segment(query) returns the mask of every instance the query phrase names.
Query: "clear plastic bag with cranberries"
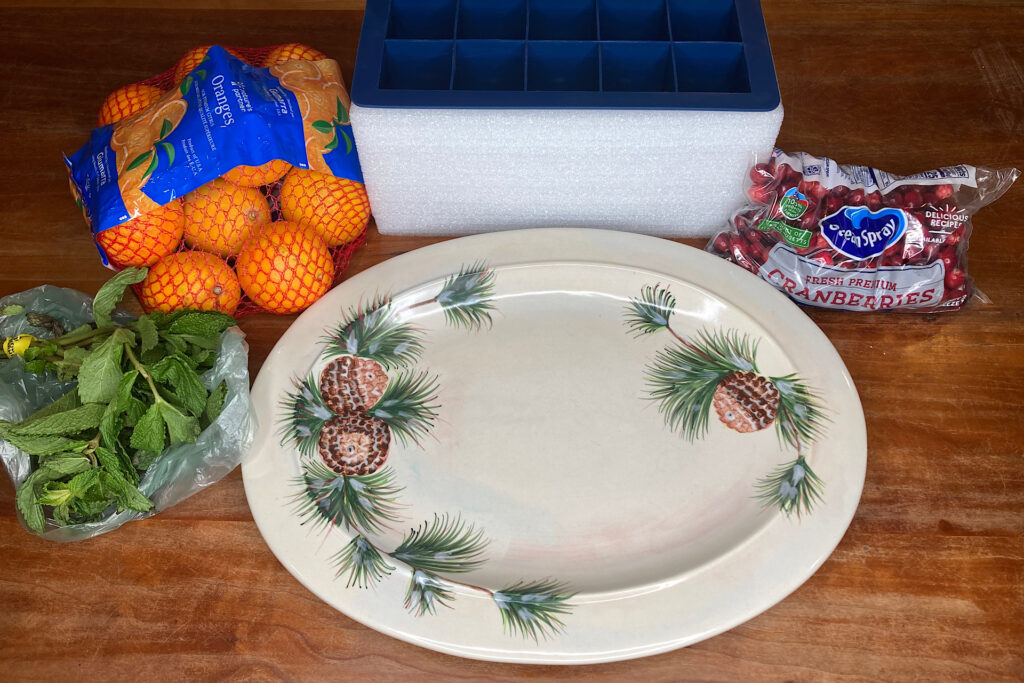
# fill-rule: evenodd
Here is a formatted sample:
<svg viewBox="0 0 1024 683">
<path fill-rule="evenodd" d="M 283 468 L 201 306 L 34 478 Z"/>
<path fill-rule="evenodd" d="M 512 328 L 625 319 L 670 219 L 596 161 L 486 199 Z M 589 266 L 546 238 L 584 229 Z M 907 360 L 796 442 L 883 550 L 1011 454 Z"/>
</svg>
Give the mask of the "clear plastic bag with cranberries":
<svg viewBox="0 0 1024 683">
<path fill-rule="evenodd" d="M 866 311 L 897 310 L 934 311 L 958 310 L 974 296 L 981 296 L 967 270 L 967 250 L 972 229 L 971 218 L 979 209 L 999 198 L 1020 175 L 1016 168 L 996 170 L 966 165 L 946 167 L 907 176 L 898 176 L 865 166 L 845 165 L 804 153 L 790 155 L 776 148 L 768 162 L 756 164 L 750 171 L 749 204 L 734 214 L 727 229 L 711 238 L 706 249 L 753 272 L 801 304 L 836 309 Z"/>
</svg>

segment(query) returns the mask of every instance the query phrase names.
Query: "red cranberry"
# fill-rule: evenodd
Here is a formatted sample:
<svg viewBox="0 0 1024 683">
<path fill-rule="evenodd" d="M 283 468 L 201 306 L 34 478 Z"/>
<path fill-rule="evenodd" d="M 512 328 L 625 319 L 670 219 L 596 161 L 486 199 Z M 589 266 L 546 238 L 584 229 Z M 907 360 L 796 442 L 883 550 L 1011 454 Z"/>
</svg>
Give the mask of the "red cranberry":
<svg viewBox="0 0 1024 683">
<path fill-rule="evenodd" d="M 880 259 L 880 265 L 885 266 L 899 266 L 903 264 L 903 258 L 900 250 L 889 252 L 887 252 L 882 255 Z"/>
<path fill-rule="evenodd" d="M 840 210 L 844 204 L 843 199 L 840 197 L 832 195 L 827 198 L 825 204 L 827 214 L 830 215 Z"/>
<path fill-rule="evenodd" d="M 818 219 L 814 211 L 810 210 L 800 218 L 800 227 L 805 230 L 811 231 L 818 225 Z"/>
<path fill-rule="evenodd" d="M 934 243 L 930 243 L 925 245 L 923 252 L 924 257 L 928 263 L 934 262 L 938 256 L 940 251 L 940 245 Z"/>
<path fill-rule="evenodd" d="M 869 209 L 873 211 L 880 209 L 882 205 L 882 195 L 876 191 L 871 193 L 866 196 L 866 204 Z"/>
<path fill-rule="evenodd" d="M 851 191 L 846 198 L 846 204 L 853 206 L 860 206 L 864 204 L 866 195 L 864 190 L 860 188 Z"/>
<path fill-rule="evenodd" d="M 811 242 L 811 247 L 815 249 L 825 249 L 830 247 L 824 235 L 819 232 L 814 235 Z"/>
<path fill-rule="evenodd" d="M 934 189 L 934 193 L 939 200 L 944 200 L 950 198 L 954 192 L 953 186 L 950 184 L 943 184 L 935 187 Z"/>
<path fill-rule="evenodd" d="M 774 200 L 776 192 L 771 187 L 763 186 L 751 186 L 748 190 L 749 197 L 755 202 L 761 204 L 767 204 Z"/>
<path fill-rule="evenodd" d="M 728 251 L 729 247 L 729 238 L 727 233 L 721 233 L 715 237 L 713 244 L 715 250 L 723 253 Z"/>
<path fill-rule="evenodd" d="M 960 240 L 966 230 L 965 225 L 959 225 L 945 237 L 944 242 L 945 245 L 956 245 Z"/>
<path fill-rule="evenodd" d="M 838 197 L 843 198 L 850 192 L 850 188 L 844 185 L 837 185 L 830 190 L 829 194 L 834 197 Z"/>
<path fill-rule="evenodd" d="M 938 260 L 941 260 L 947 273 L 954 269 L 958 263 L 958 258 L 953 248 L 948 247 L 942 249 L 939 254 Z"/>
<path fill-rule="evenodd" d="M 934 192 L 923 192 L 923 204 L 927 206 L 934 206 L 938 204 L 939 200 L 937 196 Z"/>
<path fill-rule="evenodd" d="M 834 265 L 834 260 L 832 254 L 828 251 L 820 251 L 809 260 L 815 261 L 821 264 L 821 265 L 830 266 Z"/>
<path fill-rule="evenodd" d="M 954 269 L 947 271 L 945 277 L 945 283 L 948 288 L 955 289 L 962 287 L 965 281 L 964 271 L 959 268 L 954 268 Z"/>
<path fill-rule="evenodd" d="M 749 226 L 750 222 L 746 216 L 742 214 L 738 214 L 733 217 L 732 221 L 734 226 L 735 226 L 736 230 L 741 231 L 745 229 Z"/>
<path fill-rule="evenodd" d="M 901 207 L 904 205 L 903 194 L 897 189 L 893 189 L 882 195 L 882 202 L 884 206 L 895 208 Z"/>
<path fill-rule="evenodd" d="M 765 163 L 760 163 L 753 166 L 750 171 L 749 174 L 751 181 L 756 185 L 765 185 L 774 182 L 775 178 L 769 165 Z"/>
<path fill-rule="evenodd" d="M 947 289 L 943 298 L 943 300 L 954 300 L 959 299 L 966 296 L 966 288 L 964 287 L 955 288 Z"/>
<path fill-rule="evenodd" d="M 904 202 L 907 207 L 912 208 L 920 208 L 924 203 L 924 199 L 921 192 L 916 189 L 909 189 L 904 194 Z"/>
</svg>

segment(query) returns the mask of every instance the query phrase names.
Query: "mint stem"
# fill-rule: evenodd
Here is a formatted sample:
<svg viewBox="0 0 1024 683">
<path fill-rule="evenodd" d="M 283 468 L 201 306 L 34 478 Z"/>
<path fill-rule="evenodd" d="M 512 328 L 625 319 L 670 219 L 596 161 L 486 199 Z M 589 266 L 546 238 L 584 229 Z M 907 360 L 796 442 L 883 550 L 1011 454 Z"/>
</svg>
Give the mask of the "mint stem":
<svg viewBox="0 0 1024 683">
<path fill-rule="evenodd" d="M 66 335 L 52 341 L 60 346 L 67 346 L 78 345 L 85 341 L 89 341 L 98 336 L 112 333 L 116 328 L 112 326 L 90 329 L 78 333 Z"/>
<path fill-rule="evenodd" d="M 127 344 L 123 347 L 130 361 L 135 368 L 146 380 L 150 388 L 154 395 L 155 402 L 160 403 L 165 402 L 159 393 L 155 384 L 148 370 L 138 360 L 132 351 L 131 346 Z"/>
</svg>

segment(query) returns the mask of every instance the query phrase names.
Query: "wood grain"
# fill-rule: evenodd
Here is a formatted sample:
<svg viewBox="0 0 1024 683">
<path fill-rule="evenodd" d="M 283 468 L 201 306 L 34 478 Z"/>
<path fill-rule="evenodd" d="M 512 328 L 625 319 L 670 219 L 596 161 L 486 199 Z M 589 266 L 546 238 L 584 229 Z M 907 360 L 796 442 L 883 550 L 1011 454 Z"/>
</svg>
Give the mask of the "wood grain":
<svg viewBox="0 0 1024 683">
<path fill-rule="evenodd" d="M 238 471 L 170 511 L 88 542 L 58 546 L 24 533 L 14 516 L 13 489 L 5 478 L 0 485 L 0 666 L 7 680 L 228 678 L 245 680 L 394 679 L 547 679 L 755 681 L 1024 680 L 1024 421 L 1019 413 L 1024 402 L 1024 184 L 977 216 L 970 269 L 994 303 L 947 315 L 856 314 L 810 311 L 844 359 L 860 391 L 869 429 L 869 471 L 858 515 L 835 553 L 807 583 L 777 606 L 734 630 L 686 649 L 634 662 L 572 668 L 511 666 L 455 659 L 396 641 L 357 624 L 320 602 L 285 571 L 263 543 L 251 519 Z M 236 0 L 139 3 L 122 0 L 96 0 L 87 4 L 20 0 L 6 4 L 0 62 L 0 296 L 46 282 L 92 291 L 107 277 L 68 192 L 60 155 L 81 145 L 108 90 L 166 69 L 190 46 L 213 42 L 250 46 L 300 40 L 330 53 L 351 76 L 361 16 L 356 2 Z M 1020 2 L 821 2 L 765 0 L 764 7 L 787 115 L 778 145 L 906 173 L 957 162 L 1024 166 L 1024 5 Z M 250 316 L 241 323 L 250 340 L 253 374 L 293 317 Z M 437 239 L 383 237 L 374 232 L 352 264 L 352 273 Z"/>
</svg>

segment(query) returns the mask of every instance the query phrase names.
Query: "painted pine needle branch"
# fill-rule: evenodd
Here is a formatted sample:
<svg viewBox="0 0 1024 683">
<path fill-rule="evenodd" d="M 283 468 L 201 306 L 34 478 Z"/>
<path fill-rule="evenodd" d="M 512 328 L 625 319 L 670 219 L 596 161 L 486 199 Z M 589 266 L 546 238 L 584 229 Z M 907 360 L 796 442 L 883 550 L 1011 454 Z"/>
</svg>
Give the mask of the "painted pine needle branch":
<svg viewBox="0 0 1024 683">
<path fill-rule="evenodd" d="M 483 531 L 477 529 L 471 524 L 466 524 L 459 515 L 435 514 L 433 521 L 425 521 L 418 527 L 410 530 L 390 556 L 407 564 L 414 569 L 429 573 L 466 573 L 483 565 L 485 561 L 483 554 L 489 542 L 484 536 Z"/>
<path fill-rule="evenodd" d="M 337 567 L 336 579 L 347 573 L 346 587 L 356 586 L 360 588 L 366 588 L 375 585 L 385 576 L 390 575 L 395 568 L 387 563 L 379 549 L 371 543 L 362 535 L 356 535 L 345 547 L 333 556 L 331 560 Z"/>
<path fill-rule="evenodd" d="M 405 597 L 405 607 L 416 616 L 421 616 L 425 614 L 435 614 L 437 604 L 450 608 L 454 597 L 451 587 L 434 574 L 418 569 L 414 569 L 410 578 Z"/>
<path fill-rule="evenodd" d="M 821 500 L 823 483 L 810 467 L 802 455 L 795 460 L 778 467 L 757 483 L 758 498 L 764 506 L 775 506 L 789 517 L 795 513 L 798 517 L 811 511 L 815 503 Z"/>
<path fill-rule="evenodd" d="M 819 396 L 794 374 L 769 378 L 779 392 L 779 403 L 776 421 L 776 430 L 780 441 L 799 449 L 801 443 L 811 443 L 822 435 L 827 420 L 822 407 Z"/>
<path fill-rule="evenodd" d="M 311 375 L 302 381 L 295 381 L 295 389 L 286 395 L 281 404 L 286 416 L 280 428 L 282 446 L 288 439 L 292 440 L 302 455 L 309 457 L 316 453 L 317 445 L 321 431 L 326 421 L 334 417 L 334 413 L 328 408 L 319 391 L 314 377 Z"/>
<path fill-rule="evenodd" d="M 403 371 L 390 381 L 382 396 L 372 407 L 367 410 L 367 414 L 384 421 L 403 445 L 415 443 L 429 434 L 436 420 L 439 406 L 435 401 L 438 388 L 438 379 L 425 371 L 416 372 Z"/>
<path fill-rule="evenodd" d="M 292 503 L 303 524 L 311 524 L 316 531 L 333 527 L 339 527 L 365 532 L 380 532 L 399 519 L 397 499 L 402 488 L 394 484 L 393 468 L 385 467 L 371 474 L 359 476 L 346 476 L 337 474 L 321 463 L 311 458 L 302 462 L 303 474 L 295 483 L 301 488 L 292 498 Z"/>
<path fill-rule="evenodd" d="M 391 300 L 379 295 L 359 309 L 350 308 L 343 322 L 323 339 L 325 343 L 325 356 L 352 355 L 377 361 L 387 369 L 412 365 L 424 349 L 418 333 L 409 323 L 398 322 Z"/>
<path fill-rule="evenodd" d="M 493 593 L 493 599 L 501 614 L 504 630 L 509 633 L 531 638 L 536 641 L 540 638 L 546 639 L 561 632 L 564 628 L 564 624 L 558 616 L 570 613 L 572 607 L 568 602 L 575 593 L 568 592 L 566 585 L 550 579 L 518 583 Z"/>
<path fill-rule="evenodd" d="M 626 324 L 637 337 L 654 333 L 669 327 L 670 319 L 674 309 L 676 300 L 667 287 L 663 287 L 656 285 L 647 285 L 642 290 L 640 298 L 631 298 L 625 316 Z"/>
<path fill-rule="evenodd" d="M 654 361 L 647 367 L 647 377 L 652 399 L 658 401 L 659 409 L 671 430 L 677 431 L 691 442 L 707 434 L 712 403 L 718 385 L 727 376 L 738 371 L 756 371 L 756 343 L 747 335 L 740 335 L 734 331 L 709 333 L 701 329 L 696 340 L 677 343 L 657 352 Z"/>
<path fill-rule="evenodd" d="M 468 329 L 478 329 L 484 326 L 490 326 L 492 322 L 491 313 L 494 309 L 492 302 L 495 276 L 494 271 L 488 268 L 484 262 L 480 261 L 468 266 L 463 266 L 457 274 L 447 277 L 440 292 L 435 299 L 444 313 L 447 323 L 453 327 L 464 327 Z"/>
</svg>

